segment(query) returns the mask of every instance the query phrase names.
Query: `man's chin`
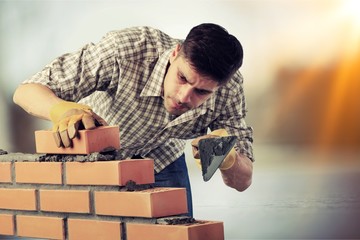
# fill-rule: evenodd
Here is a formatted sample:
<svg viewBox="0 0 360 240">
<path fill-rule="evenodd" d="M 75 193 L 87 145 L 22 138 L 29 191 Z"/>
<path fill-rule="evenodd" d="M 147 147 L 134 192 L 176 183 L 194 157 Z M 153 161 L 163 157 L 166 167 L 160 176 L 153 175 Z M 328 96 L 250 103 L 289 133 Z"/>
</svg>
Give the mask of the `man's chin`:
<svg viewBox="0 0 360 240">
<path fill-rule="evenodd" d="M 167 112 L 170 114 L 175 116 L 179 116 L 188 111 L 190 110 L 186 108 L 176 109 L 172 108 L 168 108 L 166 107 Z"/>
<path fill-rule="evenodd" d="M 179 116 L 185 112 L 186 111 L 173 110 L 169 110 L 171 111 L 167 110 L 169 114 L 176 116 Z"/>
<path fill-rule="evenodd" d="M 177 107 L 174 105 L 174 101 L 169 101 L 171 100 L 164 102 L 164 106 L 167 112 L 172 115 L 179 116 L 184 113 L 190 110 L 192 108 L 188 107 L 190 106 L 184 105 Z"/>
</svg>

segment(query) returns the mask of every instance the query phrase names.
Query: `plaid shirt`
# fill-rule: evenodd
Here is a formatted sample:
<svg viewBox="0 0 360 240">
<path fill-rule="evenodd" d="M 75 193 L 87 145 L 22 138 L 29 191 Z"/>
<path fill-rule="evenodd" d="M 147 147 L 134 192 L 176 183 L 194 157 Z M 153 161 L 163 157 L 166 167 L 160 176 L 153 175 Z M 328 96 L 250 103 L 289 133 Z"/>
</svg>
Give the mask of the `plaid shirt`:
<svg viewBox="0 0 360 240">
<path fill-rule="evenodd" d="M 39 83 L 47 86 L 59 97 L 65 100 L 85 103 L 92 107 L 93 111 L 104 118 L 109 125 L 118 125 L 120 130 L 120 139 L 121 145 L 120 154 L 123 159 L 138 155 L 155 160 L 155 171 L 159 172 L 183 154 L 186 139 L 191 139 L 206 134 L 208 128 L 212 129 L 225 128 L 229 134 L 238 136 L 236 150 L 253 160 L 252 147 L 252 128 L 247 126 L 244 120 L 246 113 L 245 99 L 243 91 L 243 80 L 241 75 L 238 71 L 227 85 L 220 88 L 215 94 L 199 107 L 174 118 L 165 109 L 162 96 L 162 86 L 170 55 L 175 46 L 183 41 L 172 38 L 158 30 L 147 27 L 138 27 L 109 32 L 99 43 L 86 45 L 77 52 L 62 55 L 46 66 L 42 71 L 28 79 L 23 83 Z"/>
</svg>

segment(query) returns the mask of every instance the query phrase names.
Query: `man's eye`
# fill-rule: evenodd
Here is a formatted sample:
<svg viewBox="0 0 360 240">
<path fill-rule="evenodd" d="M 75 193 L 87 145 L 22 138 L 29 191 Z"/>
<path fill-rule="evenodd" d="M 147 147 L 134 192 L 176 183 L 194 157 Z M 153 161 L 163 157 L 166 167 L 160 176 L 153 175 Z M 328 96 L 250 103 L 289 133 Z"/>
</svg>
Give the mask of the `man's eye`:
<svg viewBox="0 0 360 240">
<path fill-rule="evenodd" d="M 198 95 L 206 95 L 210 94 L 210 92 L 206 90 L 197 89 L 196 92 Z"/>
<path fill-rule="evenodd" d="M 183 82 L 187 82 L 186 78 L 184 76 L 180 75 L 179 74 L 179 79 Z"/>
</svg>

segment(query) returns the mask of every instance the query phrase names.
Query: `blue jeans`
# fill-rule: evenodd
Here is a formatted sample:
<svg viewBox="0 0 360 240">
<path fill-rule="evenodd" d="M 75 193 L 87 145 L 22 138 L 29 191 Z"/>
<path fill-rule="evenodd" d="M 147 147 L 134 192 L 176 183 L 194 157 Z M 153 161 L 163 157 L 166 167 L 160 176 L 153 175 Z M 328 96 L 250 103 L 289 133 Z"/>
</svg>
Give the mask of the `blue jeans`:
<svg viewBox="0 0 360 240">
<path fill-rule="evenodd" d="M 187 216 L 193 217 L 192 198 L 191 189 L 188 172 L 185 159 L 185 155 L 183 153 L 176 161 L 169 165 L 159 173 L 155 174 L 155 182 L 154 186 L 157 187 L 177 187 L 186 188 L 187 196 L 188 212 Z"/>
</svg>

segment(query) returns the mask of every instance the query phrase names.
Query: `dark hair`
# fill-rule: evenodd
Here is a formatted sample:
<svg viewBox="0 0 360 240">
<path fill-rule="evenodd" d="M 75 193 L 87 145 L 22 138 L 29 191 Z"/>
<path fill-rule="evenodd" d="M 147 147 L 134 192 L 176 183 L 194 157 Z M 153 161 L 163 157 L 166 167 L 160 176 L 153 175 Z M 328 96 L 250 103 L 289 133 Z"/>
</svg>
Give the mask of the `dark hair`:
<svg viewBox="0 0 360 240">
<path fill-rule="evenodd" d="M 200 74 L 220 83 L 220 84 L 229 80 L 235 72 L 239 69 L 242 64 L 243 54 L 243 50 L 241 45 L 237 38 L 227 32 L 227 30 L 218 25 L 210 23 L 204 23 L 192 28 L 184 41 L 181 48 L 180 53 L 195 69 Z"/>
</svg>

